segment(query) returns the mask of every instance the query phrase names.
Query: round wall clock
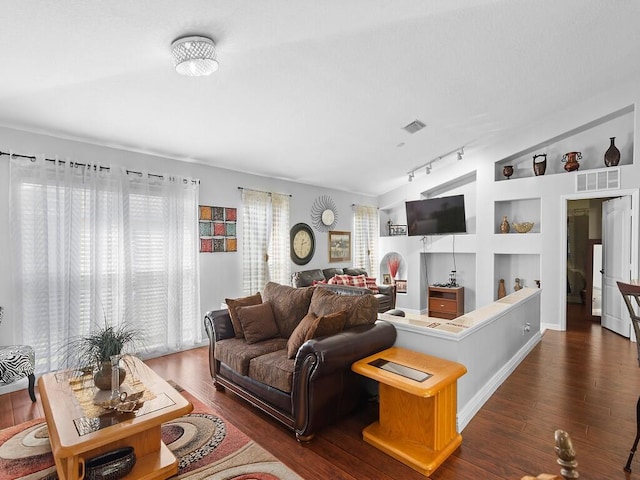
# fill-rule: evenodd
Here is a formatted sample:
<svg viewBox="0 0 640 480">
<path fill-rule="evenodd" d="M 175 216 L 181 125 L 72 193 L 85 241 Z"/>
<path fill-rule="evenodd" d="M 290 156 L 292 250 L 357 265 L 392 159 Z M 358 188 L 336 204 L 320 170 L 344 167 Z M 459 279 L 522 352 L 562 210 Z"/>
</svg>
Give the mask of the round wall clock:
<svg viewBox="0 0 640 480">
<path fill-rule="evenodd" d="M 333 230 L 337 223 L 338 216 L 337 209 L 333 201 L 329 196 L 323 195 L 323 196 L 316 198 L 311 210 L 311 217 L 315 228 L 320 231 L 326 231 Z"/>
<path fill-rule="evenodd" d="M 290 254 L 292 261 L 298 265 L 304 265 L 308 263 L 314 255 L 315 249 L 315 237 L 313 231 L 310 226 L 304 223 L 298 223 L 291 228 L 290 233 Z"/>
</svg>

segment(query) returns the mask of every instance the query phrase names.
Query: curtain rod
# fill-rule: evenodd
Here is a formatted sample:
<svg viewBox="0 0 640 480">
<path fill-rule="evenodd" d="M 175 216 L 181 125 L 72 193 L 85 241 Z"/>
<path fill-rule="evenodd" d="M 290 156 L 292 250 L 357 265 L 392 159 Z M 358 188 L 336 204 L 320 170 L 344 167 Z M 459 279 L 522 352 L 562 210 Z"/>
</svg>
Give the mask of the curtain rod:
<svg viewBox="0 0 640 480">
<path fill-rule="evenodd" d="M 378 210 L 381 208 L 370 205 L 362 205 L 353 203 L 353 204 L 350 205 L 353 207 L 361 206 L 364 207 L 369 207 L 376 208 Z"/>
<path fill-rule="evenodd" d="M 19 158 L 30 159 L 32 162 L 36 160 L 36 156 L 19 154 L 0 151 L 0 156 L 6 156 Z M 60 160 L 45 158 L 44 160 L 49 162 L 58 163 L 63 165 L 66 164 L 66 160 Z M 70 162 L 70 165 L 78 167 L 85 167 L 88 165 L 86 163 Z M 127 168 L 126 173 L 131 174 L 142 176 L 144 172 L 129 170 Z M 158 174 L 148 173 L 148 176 L 162 179 L 166 178 L 162 174 Z M 94 170 L 98 168 L 101 171 L 110 171 L 110 167 L 106 166 L 101 166 L 97 167 L 94 165 Z M 190 182 L 200 185 L 200 180 L 198 179 L 194 179 Z M 184 184 L 188 180 L 184 179 Z"/>
<path fill-rule="evenodd" d="M 266 191 L 253 189 L 240 186 L 237 186 L 238 190 L 247 190 L 254 191 L 271 195 L 275 192 L 270 192 Z M 278 194 L 282 195 L 286 195 L 290 197 L 292 197 L 292 194 L 284 194 L 276 192 Z"/>
</svg>

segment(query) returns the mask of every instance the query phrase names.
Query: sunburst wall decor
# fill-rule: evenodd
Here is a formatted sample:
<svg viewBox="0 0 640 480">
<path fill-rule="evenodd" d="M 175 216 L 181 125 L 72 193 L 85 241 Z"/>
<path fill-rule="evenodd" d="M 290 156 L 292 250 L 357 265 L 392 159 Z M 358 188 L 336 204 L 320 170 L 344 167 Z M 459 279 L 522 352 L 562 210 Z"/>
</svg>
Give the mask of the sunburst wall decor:
<svg viewBox="0 0 640 480">
<path fill-rule="evenodd" d="M 337 223 L 338 218 L 338 214 L 336 206 L 332 199 L 327 194 L 316 198 L 311 210 L 311 217 L 314 227 L 319 231 L 328 231 L 334 229 Z"/>
</svg>

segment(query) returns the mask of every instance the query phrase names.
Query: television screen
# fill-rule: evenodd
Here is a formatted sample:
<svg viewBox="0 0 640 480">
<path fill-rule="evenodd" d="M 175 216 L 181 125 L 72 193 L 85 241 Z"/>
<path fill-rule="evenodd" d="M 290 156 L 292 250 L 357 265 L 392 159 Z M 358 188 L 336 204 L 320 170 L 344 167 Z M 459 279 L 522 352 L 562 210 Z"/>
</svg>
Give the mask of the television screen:
<svg viewBox="0 0 640 480">
<path fill-rule="evenodd" d="M 413 201 L 406 201 L 406 210 L 408 230 L 408 236 L 437 235 L 459 233 L 466 233 L 466 225 L 464 199 L 464 195 L 451 196 Z"/>
</svg>

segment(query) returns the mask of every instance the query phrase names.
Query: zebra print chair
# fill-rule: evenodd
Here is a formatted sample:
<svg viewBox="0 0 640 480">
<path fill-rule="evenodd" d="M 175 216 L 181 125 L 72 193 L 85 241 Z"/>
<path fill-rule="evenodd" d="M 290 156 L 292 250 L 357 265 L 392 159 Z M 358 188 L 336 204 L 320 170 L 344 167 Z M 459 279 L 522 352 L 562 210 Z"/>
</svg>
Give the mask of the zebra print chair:
<svg viewBox="0 0 640 480">
<path fill-rule="evenodd" d="M 35 362 L 35 353 L 33 347 L 26 345 L 13 345 L 9 346 L 0 346 L 0 382 L 7 384 L 24 377 L 28 377 L 28 390 L 32 403 L 36 401 L 34 390 L 35 380 L 34 370 Z M 0 306 L 0 324 L 3 317 L 3 310 Z"/>
</svg>

